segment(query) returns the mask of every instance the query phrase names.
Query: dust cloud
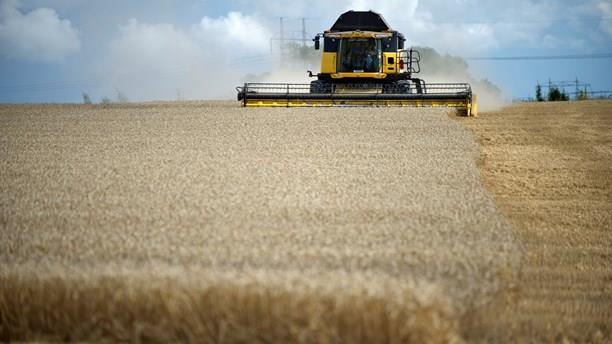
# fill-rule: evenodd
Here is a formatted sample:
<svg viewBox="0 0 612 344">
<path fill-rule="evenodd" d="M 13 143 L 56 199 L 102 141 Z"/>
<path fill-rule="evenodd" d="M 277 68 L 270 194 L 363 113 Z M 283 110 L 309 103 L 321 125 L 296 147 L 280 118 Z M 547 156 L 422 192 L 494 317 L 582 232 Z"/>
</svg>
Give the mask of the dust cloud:
<svg viewBox="0 0 612 344">
<path fill-rule="evenodd" d="M 468 64 L 463 58 L 449 55 L 442 55 L 432 48 L 426 47 L 415 47 L 421 54 L 421 73 L 417 75 L 428 83 L 469 83 L 474 93 L 478 98 L 478 103 L 480 111 L 493 111 L 502 107 L 507 103 L 500 88 L 487 79 L 478 79 L 471 74 Z"/>
</svg>

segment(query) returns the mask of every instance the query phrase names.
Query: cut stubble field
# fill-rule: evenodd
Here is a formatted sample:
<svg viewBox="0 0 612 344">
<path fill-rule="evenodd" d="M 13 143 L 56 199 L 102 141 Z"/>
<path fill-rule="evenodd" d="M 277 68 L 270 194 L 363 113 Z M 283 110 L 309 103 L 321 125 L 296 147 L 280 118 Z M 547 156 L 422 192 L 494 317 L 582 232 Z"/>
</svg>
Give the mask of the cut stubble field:
<svg viewBox="0 0 612 344">
<path fill-rule="evenodd" d="M 502 338 L 514 342 L 559 342 L 563 341 L 603 343 L 612 341 L 612 100 L 516 104 L 498 111 L 487 113 L 476 119 L 455 118 L 472 132 L 482 147 L 480 166 L 484 184 L 494 195 L 497 204 L 511 222 L 515 233 L 525 249 L 514 289 L 482 315 L 483 319 L 471 330 L 477 337 L 489 332 L 493 341 Z"/>
<path fill-rule="evenodd" d="M 451 121 L 444 109 L 244 109 L 225 102 L 184 102 L 95 106 L 71 105 L 0 105 L 0 340 L 136 340 L 231 342 L 459 342 L 463 340 L 525 338 L 542 331 L 550 335 L 567 332 L 546 330 L 544 321 L 530 326 L 537 312 L 521 314 L 516 306 L 542 290 L 530 289 L 526 280 L 541 277 L 532 258 L 554 255 L 529 237 L 530 215 L 509 211 L 504 194 L 520 195 L 524 171 L 500 177 L 497 153 L 486 144 L 507 137 L 504 127 L 492 125 L 496 112 L 474 119 Z M 610 303 L 610 290 L 602 284 L 610 275 L 609 227 L 610 184 L 606 179 L 596 179 L 601 191 L 591 211 L 580 213 L 583 218 L 599 219 L 588 231 L 595 235 L 584 255 L 600 258 L 581 260 L 586 275 L 599 282 L 599 301 Z M 594 308 L 594 319 L 572 329 L 573 338 L 601 339 L 609 335 L 609 310 Z M 610 122 L 607 133 L 599 130 L 601 123 L 582 124 L 585 131 L 594 130 L 601 139 L 594 151 L 610 153 Z M 585 195 L 591 190 L 567 180 L 564 185 Z M 512 163 L 522 168 L 521 154 L 500 153 L 517 158 Z M 592 166 L 609 171 L 609 160 Z M 572 242 L 575 232 L 565 231 L 563 237 Z M 523 110 L 509 107 L 509 118 Z M 517 131 L 526 137 L 534 134 L 523 128 Z M 536 147 L 525 141 L 525 153 Z M 566 207 L 567 212 L 586 208 Z M 581 304 L 578 293 L 572 304 Z M 537 221 L 548 221 L 544 213 Z"/>
</svg>

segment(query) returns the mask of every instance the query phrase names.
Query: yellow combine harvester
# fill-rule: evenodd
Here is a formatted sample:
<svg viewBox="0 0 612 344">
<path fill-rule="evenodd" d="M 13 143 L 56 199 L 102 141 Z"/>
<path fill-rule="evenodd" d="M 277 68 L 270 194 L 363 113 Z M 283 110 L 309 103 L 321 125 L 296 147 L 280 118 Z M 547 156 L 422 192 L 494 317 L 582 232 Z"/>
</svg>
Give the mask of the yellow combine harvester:
<svg viewBox="0 0 612 344">
<path fill-rule="evenodd" d="M 237 88 L 239 101 L 246 107 L 292 107 L 315 106 L 387 106 L 430 107 L 441 106 L 457 108 L 461 114 L 474 117 L 477 113 L 476 97 L 467 83 L 428 83 L 412 75 L 420 72 L 420 55 L 418 51 L 404 48 L 405 39 L 402 33 L 392 30 L 380 14 L 370 11 L 348 11 L 340 16 L 330 29 L 314 38 L 314 49 L 320 49 L 321 38 L 323 38 L 323 48 L 320 73 L 315 75 L 308 71 L 309 75 L 318 78 L 309 84 L 259 83 L 247 83 Z"/>
</svg>

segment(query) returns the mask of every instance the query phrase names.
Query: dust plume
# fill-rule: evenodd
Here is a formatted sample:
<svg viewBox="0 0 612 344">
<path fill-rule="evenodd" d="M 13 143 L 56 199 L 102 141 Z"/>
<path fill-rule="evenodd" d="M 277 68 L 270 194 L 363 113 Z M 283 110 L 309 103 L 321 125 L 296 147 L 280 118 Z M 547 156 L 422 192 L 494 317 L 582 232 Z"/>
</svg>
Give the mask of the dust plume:
<svg viewBox="0 0 612 344">
<path fill-rule="evenodd" d="M 503 107 L 506 103 L 501 90 L 497 86 L 487 79 L 477 79 L 470 73 L 469 66 L 463 58 L 449 55 L 442 55 L 432 48 L 426 47 L 414 47 L 421 53 L 421 73 L 417 75 L 428 83 L 468 83 L 471 85 L 473 92 L 478 98 L 478 103 L 480 111 L 491 111 Z"/>
<path fill-rule="evenodd" d="M 272 35 L 258 17 L 231 12 L 225 16 L 215 18 L 203 17 L 200 22 L 186 29 L 170 24 L 152 24 L 133 19 L 129 20 L 127 24 L 120 26 L 117 37 L 110 42 L 106 56 L 98 67 L 98 74 L 104 80 L 98 92 L 100 96 L 122 92 L 132 100 L 140 101 L 153 100 L 213 99 L 218 98 L 230 99 L 234 94 L 234 89 L 248 65 L 240 60 L 240 56 L 249 56 L 267 53 L 269 37 Z"/>
</svg>

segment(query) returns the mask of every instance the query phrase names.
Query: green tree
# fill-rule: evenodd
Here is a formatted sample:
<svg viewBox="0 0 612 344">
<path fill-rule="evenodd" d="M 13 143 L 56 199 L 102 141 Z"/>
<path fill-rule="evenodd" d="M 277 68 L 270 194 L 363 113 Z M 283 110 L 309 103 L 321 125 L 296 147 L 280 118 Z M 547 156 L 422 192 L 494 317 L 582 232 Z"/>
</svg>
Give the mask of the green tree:
<svg viewBox="0 0 612 344">
<path fill-rule="evenodd" d="M 548 101 L 568 101 L 569 97 L 567 93 L 563 90 L 556 86 L 552 86 L 549 88 L 548 97 Z"/>
<path fill-rule="evenodd" d="M 544 99 L 542 95 L 542 88 L 540 84 L 538 83 L 536 87 L 536 93 L 535 98 L 536 96 L 536 101 L 540 102 L 544 101 Z"/>
<path fill-rule="evenodd" d="M 549 88 L 547 100 L 550 101 L 557 101 L 561 100 L 561 93 L 558 87 L 553 86 L 549 87 Z"/>
<path fill-rule="evenodd" d="M 560 100 L 563 101 L 567 101 L 569 100 L 569 96 L 564 89 L 562 91 L 561 89 Z"/>
<path fill-rule="evenodd" d="M 588 94 L 586 90 L 579 90 L 576 97 L 578 101 L 579 100 L 587 100 L 588 98 Z"/>
</svg>

